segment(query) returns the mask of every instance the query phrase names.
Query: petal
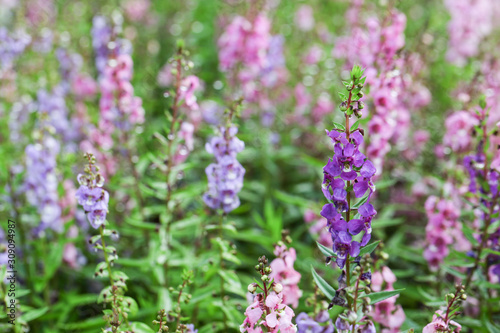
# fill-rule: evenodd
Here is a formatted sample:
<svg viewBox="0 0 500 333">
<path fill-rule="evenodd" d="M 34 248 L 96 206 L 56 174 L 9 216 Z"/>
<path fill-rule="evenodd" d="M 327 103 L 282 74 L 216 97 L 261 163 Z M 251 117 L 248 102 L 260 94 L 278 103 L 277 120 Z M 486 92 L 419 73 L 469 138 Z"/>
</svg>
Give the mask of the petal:
<svg viewBox="0 0 500 333">
<path fill-rule="evenodd" d="M 351 244 L 350 251 L 350 255 L 353 257 L 357 257 L 359 255 L 360 251 L 360 243 L 356 241 L 353 241 Z"/>
<path fill-rule="evenodd" d="M 358 146 L 362 144 L 363 142 L 363 135 L 358 131 L 356 131 L 350 134 L 350 139 L 354 141 L 355 145 Z"/>
<path fill-rule="evenodd" d="M 355 167 L 361 167 L 363 164 L 365 160 L 366 156 L 360 152 L 358 151 L 354 154 L 353 159 L 353 163 Z"/>
<path fill-rule="evenodd" d="M 331 182 L 331 186 L 334 188 L 343 188 L 345 187 L 345 183 L 341 178 L 337 178 Z"/>
<path fill-rule="evenodd" d="M 334 205 L 330 203 L 331 204 L 325 204 L 322 209 L 320 213 L 320 215 L 327 219 L 328 220 L 334 219 L 338 214 L 334 207 Z"/>
<path fill-rule="evenodd" d="M 353 184 L 353 190 L 356 198 L 361 198 L 366 192 L 368 188 L 368 182 L 364 181 L 360 181 Z"/>
<path fill-rule="evenodd" d="M 352 235 L 356 235 L 360 233 L 364 228 L 365 225 L 363 221 L 359 219 L 354 219 L 348 222 L 348 227 L 349 231 Z"/>
<path fill-rule="evenodd" d="M 342 188 L 335 188 L 333 192 L 333 199 L 338 201 L 345 200 L 347 195 L 347 191 Z"/>
<path fill-rule="evenodd" d="M 370 203 L 366 203 L 359 207 L 358 212 L 364 217 L 369 217 L 374 215 L 377 213 L 373 206 L 374 205 L 368 204 Z"/>
<path fill-rule="evenodd" d="M 276 315 L 276 312 L 273 311 L 273 312 L 266 316 L 266 322 L 269 327 L 273 328 L 277 326 L 278 322 Z"/>
<path fill-rule="evenodd" d="M 337 162 L 337 159 L 334 158 L 332 161 L 330 158 L 328 162 L 323 169 L 323 171 L 334 177 L 338 176 L 341 172 L 341 169 Z"/>
<path fill-rule="evenodd" d="M 368 178 L 372 177 L 375 174 L 376 170 L 376 169 L 372 162 L 368 160 L 366 160 L 362 167 L 360 171 L 360 173 L 363 177 Z"/>
<path fill-rule="evenodd" d="M 340 231 L 338 235 L 337 241 L 344 244 L 349 244 L 351 242 L 352 238 L 347 232 L 343 231 Z"/>
<path fill-rule="evenodd" d="M 346 145 L 345 146 L 344 151 L 343 153 L 345 157 L 349 157 L 353 156 L 353 155 L 355 151 L 355 146 L 353 144 L 349 143 Z"/>
<path fill-rule="evenodd" d="M 365 233 L 362 238 L 361 242 L 361 246 L 363 246 L 367 245 L 369 241 L 371 238 L 371 233 L 365 232 Z"/>
<path fill-rule="evenodd" d="M 347 181 L 351 181 L 357 178 L 357 172 L 353 170 L 352 170 L 348 172 L 346 172 L 342 171 L 340 175 L 342 179 L 346 180 Z"/>
</svg>

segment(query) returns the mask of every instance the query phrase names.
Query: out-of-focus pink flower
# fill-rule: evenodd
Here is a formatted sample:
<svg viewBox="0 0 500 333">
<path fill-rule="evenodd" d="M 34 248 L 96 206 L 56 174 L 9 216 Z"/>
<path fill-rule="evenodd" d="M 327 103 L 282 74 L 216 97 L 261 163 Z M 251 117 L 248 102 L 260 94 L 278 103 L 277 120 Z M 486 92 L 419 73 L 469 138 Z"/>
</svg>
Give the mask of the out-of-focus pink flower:
<svg viewBox="0 0 500 333">
<path fill-rule="evenodd" d="M 296 253 L 294 248 L 287 249 L 286 246 L 276 246 L 274 252 L 277 258 L 272 261 L 270 265 L 272 272 L 269 277 L 274 279 L 275 282 L 280 283 L 283 287 L 283 304 L 292 305 L 295 309 L 298 305 L 299 300 L 302 295 L 302 291 L 299 289 L 298 284 L 301 278 L 301 274 L 296 271 L 293 266 L 296 259 Z"/>
<path fill-rule="evenodd" d="M 312 110 L 311 114 L 313 119 L 315 123 L 318 123 L 322 121 L 326 115 L 334 111 L 335 107 L 333 103 L 329 94 L 324 92 L 325 93 L 321 93 L 317 100 L 315 105 Z"/>
<path fill-rule="evenodd" d="M 71 84 L 72 90 L 75 95 L 81 98 L 92 98 L 97 92 L 97 84 L 93 78 L 87 74 L 83 74 L 79 73 L 74 79 Z"/>
<path fill-rule="evenodd" d="M 295 22 L 298 28 L 299 29 L 303 31 L 309 31 L 313 29 L 315 25 L 314 15 L 312 7 L 308 5 L 301 5 L 297 11 L 295 15 Z"/>
<path fill-rule="evenodd" d="M 320 46 L 316 45 L 313 45 L 308 51 L 305 57 L 304 58 L 304 62 L 309 65 L 316 64 L 320 61 L 323 55 L 323 50 Z"/>
<path fill-rule="evenodd" d="M 446 131 L 443 140 L 444 145 L 450 148 L 455 152 L 465 152 L 471 149 L 471 142 L 472 131 L 479 122 L 472 114 L 466 111 L 459 111 L 453 113 L 446 119 L 445 123 Z"/>
<path fill-rule="evenodd" d="M 450 37 L 446 56 L 447 60 L 459 66 L 466 65 L 467 59 L 478 55 L 480 42 L 491 33 L 495 17 L 495 5 L 498 13 L 498 5 L 495 1 L 485 0 L 444 0 L 445 5 L 449 11 L 451 16 L 448 26 L 449 35 Z"/>
<path fill-rule="evenodd" d="M 374 307 L 370 315 L 372 316 L 373 320 L 384 326 L 383 332 L 389 333 L 392 332 L 400 332 L 400 328 L 406 318 L 404 311 L 400 305 L 396 305 L 397 296 L 395 296 L 378 303 Z M 372 290 L 377 291 L 381 291 L 385 282 L 384 292 L 394 290 L 393 284 L 396 282 L 396 277 L 388 266 L 383 266 L 381 271 L 376 271 L 372 274 L 371 285 Z"/>
<path fill-rule="evenodd" d="M 166 63 L 160 70 L 157 77 L 157 81 L 159 86 L 164 87 L 169 87 L 172 83 L 174 79 L 173 75 L 172 74 L 172 64 L 170 63 Z"/>
<path fill-rule="evenodd" d="M 327 220 L 323 217 L 315 213 L 313 210 L 307 209 L 304 214 L 304 219 L 306 223 L 311 224 L 309 231 L 313 236 L 318 236 L 318 242 L 323 245 L 327 247 L 332 247 L 333 243 L 331 235 L 327 228 Z"/>
<path fill-rule="evenodd" d="M 459 216 L 460 208 L 451 200 L 439 199 L 434 196 L 430 196 L 425 203 L 425 208 L 427 213 L 428 221 L 426 228 L 426 237 L 427 245 L 424 251 L 424 258 L 427 260 L 431 270 L 436 271 L 444 259 L 449 253 L 449 245 L 455 242 L 455 249 L 462 251 L 466 251 L 470 248 L 470 244 L 461 231 L 462 226 L 459 220 Z"/>
<path fill-rule="evenodd" d="M 138 22 L 143 20 L 147 16 L 150 6 L 150 1 L 148 0 L 127 0 L 124 4 L 124 9 L 127 16 L 131 21 Z"/>
<path fill-rule="evenodd" d="M 199 90 L 200 86 L 200 81 L 198 77 L 194 75 L 190 75 L 185 78 L 181 81 L 181 85 L 179 97 L 189 109 L 194 110 L 198 110 L 199 108 L 195 94 L 195 92 Z"/>
</svg>

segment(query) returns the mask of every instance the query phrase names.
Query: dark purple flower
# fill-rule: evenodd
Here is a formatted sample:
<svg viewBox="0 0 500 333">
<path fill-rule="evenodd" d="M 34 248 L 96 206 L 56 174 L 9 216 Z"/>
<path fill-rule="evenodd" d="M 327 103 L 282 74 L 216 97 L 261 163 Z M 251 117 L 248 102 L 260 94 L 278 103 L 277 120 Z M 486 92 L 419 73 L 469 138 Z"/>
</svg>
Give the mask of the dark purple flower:
<svg viewBox="0 0 500 333">
<path fill-rule="evenodd" d="M 348 254 L 354 257 L 358 256 L 360 251 L 360 242 L 352 241 L 352 237 L 345 231 L 340 231 L 334 241 L 333 249 L 337 256 L 336 262 L 339 267 L 343 269 Z"/>
<path fill-rule="evenodd" d="M 364 234 L 361 242 L 361 246 L 365 246 L 371 238 L 372 227 L 371 229 L 371 222 L 373 218 L 377 212 L 370 203 L 366 203 L 358 208 L 358 212 L 361 218 L 359 219 L 354 219 L 348 222 L 348 227 L 349 231 L 352 235 L 356 235 L 360 233 L 363 229 L 366 233 Z"/>
<path fill-rule="evenodd" d="M 327 219 L 327 225 L 329 228 L 330 234 L 331 232 L 333 238 L 337 237 L 339 231 L 347 231 L 347 224 L 340 213 L 335 209 L 333 204 L 325 204 L 320 214 Z"/>
</svg>

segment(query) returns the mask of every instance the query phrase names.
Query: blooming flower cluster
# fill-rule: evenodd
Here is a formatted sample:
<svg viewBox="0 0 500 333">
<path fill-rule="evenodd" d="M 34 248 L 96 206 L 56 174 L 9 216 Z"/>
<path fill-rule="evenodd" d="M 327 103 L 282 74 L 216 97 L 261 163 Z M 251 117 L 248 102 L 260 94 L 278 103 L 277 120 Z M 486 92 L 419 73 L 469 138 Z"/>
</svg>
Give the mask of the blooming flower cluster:
<svg viewBox="0 0 500 333">
<path fill-rule="evenodd" d="M 75 195 L 79 203 L 83 208 L 87 214 L 87 218 L 93 228 L 97 229 L 104 224 L 108 210 L 109 198 L 109 193 L 102 188 L 104 184 L 104 179 L 99 172 L 99 167 L 95 166 L 96 161 L 94 156 L 90 153 L 85 155 L 88 160 L 88 164 L 85 170 L 85 174 L 79 174 L 77 178 L 80 186 Z"/>
<path fill-rule="evenodd" d="M 248 292 L 255 293 L 259 288 L 263 293 L 257 293 L 253 299 L 253 303 L 248 306 L 245 312 L 245 318 L 240 328 L 240 332 L 259 333 L 269 332 L 278 333 L 292 333 L 297 332 L 297 327 L 292 323 L 292 319 L 295 315 L 293 310 L 285 304 L 283 298 L 284 294 L 282 285 L 273 281 L 268 275 L 273 270 L 267 265 L 268 261 L 264 256 L 259 259 L 259 263 L 255 268 L 261 274 L 262 286 L 254 282 L 248 286 Z"/>
<path fill-rule="evenodd" d="M 322 188 L 325 196 L 330 203 L 324 205 L 320 214 L 326 219 L 333 242 L 333 249 L 337 256 L 336 263 L 343 268 L 348 255 L 355 257 L 359 254 L 360 247 L 366 245 L 371 237 L 371 221 L 377 212 L 369 202 L 371 196 L 375 189 L 371 179 L 374 175 L 376 170 L 373 164 L 358 150 L 363 141 L 363 135 L 358 131 L 352 132 L 348 137 L 335 129 L 327 133 L 334 145 L 334 155 L 323 169 L 324 176 Z M 363 198 L 368 191 L 365 202 L 358 208 L 359 218 L 345 220 L 342 214 L 355 209 L 348 206 L 347 198 L 349 187 L 353 181 L 352 189 L 356 198 Z M 357 235 L 364 231 L 361 242 L 353 241 L 352 236 Z"/>
<path fill-rule="evenodd" d="M 479 52 L 479 48 L 481 41 L 491 33 L 495 24 L 494 19 L 499 12 L 500 8 L 499 4 L 495 1 L 487 0 L 444 0 L 445 5 L 451 15 L 451 19 L 448 25 L 448 30 L 450 38 L 446 56 L 448 61 L 460 66 L 464 66 L 469 58 L 477 56 Z"/>
<path fill-rule="evenodd" d="M 449 247 L 455 240 L 455 245 L 457 249 L 468 250 L 469 244 L 461 232 L 462 226 L 459 220 L 459 214 L 460 210 L 453 200 L 438 199 L 436 196 L 430 196 L 425 203 L 425 207 L 428 219 L 428 223 L 426 227 L 426 239 L 427 245 L 424 251 L 424 257 L 427 261 L 431 270 L 437 270 L 443 261 L 449 254 Z"/>
<path fill-rule="evenodd" d="M 400 328 L 406 318 L 404 311 L 401 305 L 396 305 L 397 296 L 387 299 L 374 305 L 374 308 L 370 315 L 372 316 L 373 320 L 386 327 L 382 330 L 382 333 L 396 333 L 401 331 Z M 372 273 L 371 282 L 371 289 L 376 292 L 382 291 L 390 291 L 394 290 L 393 284 L 396 282 L 396 277 L 389 267 L 383 266 L 380 270 Z M 385 284 L 385 288 L 383 288 L 384 282 Z"/>
<path fill-rule="evenodd" d="M 242 16 L 236 16 L 226 28 L 218 41 L 219 51 L 219 61 L 221 70 L 228 73 L 228 79 L 240 89 L 246 101 L 258 104 L 259 109 L 263 110 L 262 121 L 266 126 L 273 122 L 274 107 L 269 96 L 269 88 L 278 89 L 280 85 L 286 81 L 287 72 L 283 55 L 283 48 L 284 40 L 282 36 L 272 36 L 270 32 L 271 22 L 265 13 L 261 12 L 250 20 Z"/>
<path fill-rule="evenodd" d="M 244 143 L 236 137 L 238 129 L 234 126 L 220 127 L 220 135 L 212 138 L 206 144 L 206 151 L 215 157 L 217 163 L 212 163 L 205 169 L 208 180 L 208 191 L 204 193 L 203 198 L 204 202 L 212 209 L 221 209 L 226 213 L 230 212 L 240 205 L 238 194 L 243 185 L 243 177 L 245 173 L 245 168 L 236 160 L 236 155 L 244 149 Z"/>
<path fill-rule="evenodd" d="M 276 257 L 270 264 L 272 271 L 268 276 L 277 283 L 280 283 L 283 287 L 283 304 L 290 305 L 295 308 L 298 306 L 299 300 L 302 295 L 302 291 L 299 289 L 298 284 L 300 282 L 301 274 L 295 270 L 293 266 L 296 259 L 296 252 L 294 248 L 288 248 L 282 243 L 276 245 L 274 251 Z"/>
<path fill-rule="evenodd" d="M 37 143 L 28 145 L 25 150 L 26 156 L 26 173 L 24 185 L 27 199 L 29 203 L 37 207 L 41 222 L 35 233 L 39 233 L 47 228 L 50 228 L 58 232 L 62 232 L 61 209 L 59 205 L 58 186 L 58 176 L 56 170 L 57 162 L 56 160 L 60 150 L 59 142 L 51 135 L 55 131 L 45 119 L 46 115 L 40 112 L 41 124 L 40 138 Z"/>
</svg>

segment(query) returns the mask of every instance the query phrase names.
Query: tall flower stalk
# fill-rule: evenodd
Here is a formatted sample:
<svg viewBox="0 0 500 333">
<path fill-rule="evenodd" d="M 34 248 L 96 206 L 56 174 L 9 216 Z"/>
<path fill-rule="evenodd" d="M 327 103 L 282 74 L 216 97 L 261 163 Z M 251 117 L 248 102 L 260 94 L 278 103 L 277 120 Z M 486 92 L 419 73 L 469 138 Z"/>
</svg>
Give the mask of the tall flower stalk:
<svg viewBox="0 0 500 333">
<path fill-rule="evenodd" d="M 333 252 L 322 246 L 323 252 L 331 254 L 327 259 L 327 263 L 334 259 L 342 272 L 338 280 L 338 286 L 330 306 L 336 305 L 346 307 L 346 311 L 337 318 L 336 327 L 340 332 L 374 332 L 374 326 L 368 316 L 372 309 L 370 302 L 371 265 L 373 261 L 369 254 L 374 249 L 376 245 L 361 252 L 362 247 L 366 246 L 371 238 L 372 228 L 371 223 L 377 212 L 371 204 L 370 200 L 375 189 L 372 179 L 376 171 L 374 166 L 359 149 L 364 140 L 364 131 L 359 126 L 359 121 L 351 122 L 354 118 L 361 118 L 364 104 L 361 100 L 364 95 L 362 91 L 365 80 L 363 76 L 364 70 L 355 65 L 350 73 L 350 81 L 343 82 L 347 93 L 339 93 L 342 100 L 339 108 L 344 114 L 345 124 L 334 123 L 335 129 L 326 132 L 334 146 L 334 154 L 323 169 L 324 175 L 322 190 L 329 203 L 324 205 L 320 214 L 327 220 L 327 225 L 333 241 Z M 324 284 L 318 283 L 320 288 Z"/>
<path fill-rule="evenodd" d="M 215 163 L 212 163 L 205 169 L 208 180 L 208 190 L 204 193 L 203 198 L 206 205 L 217 212 L 219 220 L 218 227 L 218 236 L 213 241 L 219 249 L 219 265 L 221 270 L 225 270 L 224 260 L 229 255 L 233 256 L 234 249 L 231 249 L 230 243 L 224 239 L 224 226 L 227 214 L 239 206 L 240 202 L 238 195 L 243 186 L 243 178 L 246 171 L 236 158 L 237 154 L 243 150 L 245 146 L 243 141 L 236 137 L 238 129 L 232 122 L 234 116 L 238 114 L 241 103 L 241 101 L 236 101 L 230 108 L 226 110 L 226 124 L 220 127 L 218 135 L 210 139 L 206 144 L 206 151 L 215 156 Z M 224 280 L 222 276 L 220 278 L 220 296 L 222 304 L 225 305 L 225 295 Z M 229 330 L 225 312 L 223 320 L 225 331 Z"/>
<path fill-rule="evenodd" d="M 112 266 L 118 257 L 115 247 L 106 245 L 106 237 L 114 238 L 118 235 L 116 231 L 105 228 L 108 210 L 109 196 L 108 192 L 102 188 L 104 184 L 104 179 L 100 173 L 94 155 L 86 153 L 85 156 L 87 163 L 84 174 L 78 174 L 78 180 L 80 187 L 76 193 L 78 203 L 84 208 L 88 221 L 94 229 L 99 229 L 99 234 L 94 236 L 89 240 L 90 244 L 94 244 L 95 249 L 103 251 L 104 261 L 98 264 L 95 271 L 95 276 L 109 278 L 109 285 L 102 290 L 99 297 L 99 302 L 109 303 L 111 311 L 105 310 L 104 318 L 107 322 L 111 332 L 116 333 L 129 326 L 128 321 L 128 316 L 134 307 L 137 307 L 135 300 L 125 296 L 127 275 L 121 271 L 112 271 Z"/>
</svg>

